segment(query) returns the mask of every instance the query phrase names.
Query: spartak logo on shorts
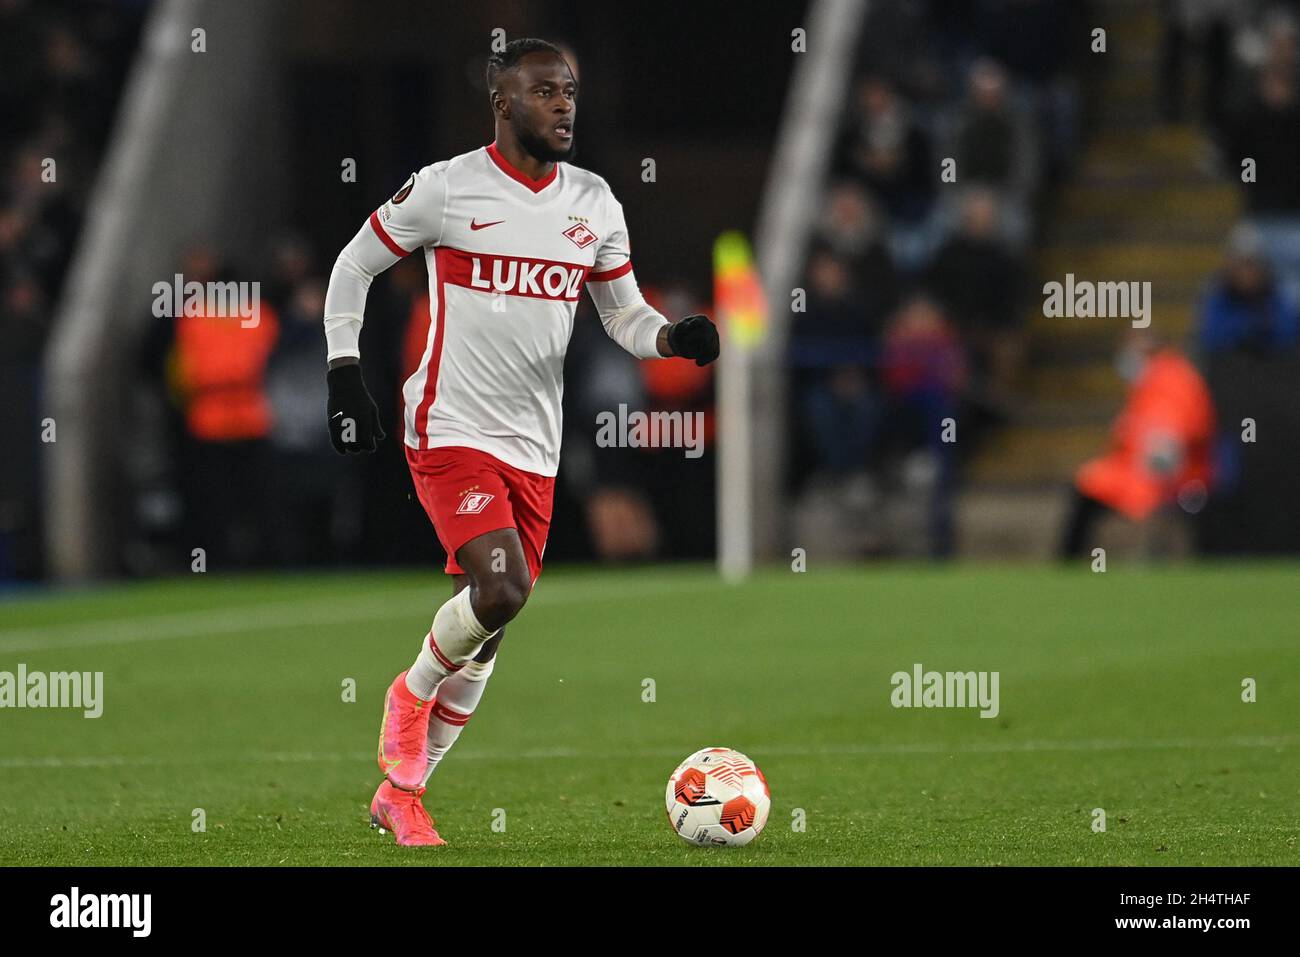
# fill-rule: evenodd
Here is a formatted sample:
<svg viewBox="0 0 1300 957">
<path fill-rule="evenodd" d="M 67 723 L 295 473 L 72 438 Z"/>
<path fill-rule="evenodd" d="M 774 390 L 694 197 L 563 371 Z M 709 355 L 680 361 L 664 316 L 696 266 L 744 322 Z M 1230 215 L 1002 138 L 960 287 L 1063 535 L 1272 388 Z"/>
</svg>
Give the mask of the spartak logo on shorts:
<svg viewBox="0 0 1300 957">
<path fill-rule="evenodd" d="M 481 513 L 494 497 L 494 494 L 475 492 L 465 496 L 456 510 L 456 514 L 475 515 Z"/>
</svg>

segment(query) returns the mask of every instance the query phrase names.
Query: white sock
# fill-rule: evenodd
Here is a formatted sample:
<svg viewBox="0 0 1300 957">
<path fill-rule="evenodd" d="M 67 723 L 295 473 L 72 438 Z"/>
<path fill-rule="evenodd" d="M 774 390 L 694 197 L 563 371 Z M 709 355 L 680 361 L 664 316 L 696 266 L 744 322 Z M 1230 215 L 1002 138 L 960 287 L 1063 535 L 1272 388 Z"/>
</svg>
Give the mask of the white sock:
<svg viewBox="0 0 1300 957">
<path fill-rule="evenodd" d="M 423 642 L 417 659 L 407 672 L 406 683 L 408 690 L 421 700 L 428 701 L 435 697 L 439 685 L 450 675 L 458 673 L 478 652 L 483 643 L 493 636 L 478 620 L 472 608 L 469 588 L 465 588 L 441 606 L 435 615 L 430 632 Z"/>
<path fill-rule="evenodd" d="M 437 765 L 456 741 L 480 701 L 495 663 L 495 657 L 484 663 L 470 660 L 458 672 L 444 680 L 438 689 L 437 698 L 430 716 L 426 741 L 428 764 L 422 785 L 426 786 Z"/>
</svg>

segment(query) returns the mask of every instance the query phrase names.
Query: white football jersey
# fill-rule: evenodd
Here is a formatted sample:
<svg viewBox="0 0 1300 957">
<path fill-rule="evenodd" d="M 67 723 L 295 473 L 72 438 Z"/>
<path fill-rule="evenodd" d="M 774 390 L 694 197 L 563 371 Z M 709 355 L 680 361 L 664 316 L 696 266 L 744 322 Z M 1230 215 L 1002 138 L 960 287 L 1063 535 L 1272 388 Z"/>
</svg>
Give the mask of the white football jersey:
<svg viewBox="0 0 1300 957">
<path fill-rule="evenodd" d="M 629 242 L 622 208 L 601 176 L 561 162 L 543 180 L 531 180 L 506 161 L 493 145 L 420 169 L 395 195 L 376 210 L 340 256 L 330 280 L 324 317 L 331 358 L 359 354 L 358 342 L 366 291 L 373 276 L 408 254 L 423 249 L 429 275 L 430 321 L 423 356 L 404 386 L 405 442 L 415 450 L 461 445 L 484 451 L 515 467 L 550 477 L 557 473 L 560 449 L 563 364 L 578 299 L 587 283 L 608 333 L 632 354 L 645 358 L 659 355 L 655 342 L 665 319 L 643 302 L 631 271 Z"/>
</svg>

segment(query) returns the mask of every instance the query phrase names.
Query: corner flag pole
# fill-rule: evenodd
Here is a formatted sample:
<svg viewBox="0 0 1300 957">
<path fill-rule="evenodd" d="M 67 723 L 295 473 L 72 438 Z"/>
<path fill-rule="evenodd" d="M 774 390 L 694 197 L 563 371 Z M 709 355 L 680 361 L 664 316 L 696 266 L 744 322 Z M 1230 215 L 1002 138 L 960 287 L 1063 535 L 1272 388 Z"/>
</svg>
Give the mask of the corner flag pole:
<svg viewBox="0 0 1300 957">
<path fill-rule="evenodd" d="M 714 308 L 719 320 L 723 344 L 718 381 L 718 438 L 719 454 L 717 472 L 718 567 L 725 581 L 736 582 L 748 577 L 753 565 L 752 503 L 753 499 L 751 377 L 753 351 L 767 334 L 767 309 L 764 293 L 748 241 L 741 232 L 731 231 L 718 236 L 713 249 L 714 281 Z"/>
</svg>

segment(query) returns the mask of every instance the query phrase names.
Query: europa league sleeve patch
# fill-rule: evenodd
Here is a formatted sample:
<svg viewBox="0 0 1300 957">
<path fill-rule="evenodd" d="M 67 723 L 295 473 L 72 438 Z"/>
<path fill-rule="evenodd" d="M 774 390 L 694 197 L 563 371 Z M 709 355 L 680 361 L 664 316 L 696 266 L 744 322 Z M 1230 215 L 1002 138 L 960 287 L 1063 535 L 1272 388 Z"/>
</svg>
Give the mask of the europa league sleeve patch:
<svg viewBox="0 0 1300 957">
<path fill-rule="evenodd" d="M 415 174 L 413 173 L 409 178 L 405 185 L 393 196 L 391 202 L 395 205 L 399 205 L 409 196 L 413 189 L 415 182 Z"/>
</svg>

